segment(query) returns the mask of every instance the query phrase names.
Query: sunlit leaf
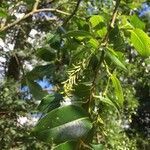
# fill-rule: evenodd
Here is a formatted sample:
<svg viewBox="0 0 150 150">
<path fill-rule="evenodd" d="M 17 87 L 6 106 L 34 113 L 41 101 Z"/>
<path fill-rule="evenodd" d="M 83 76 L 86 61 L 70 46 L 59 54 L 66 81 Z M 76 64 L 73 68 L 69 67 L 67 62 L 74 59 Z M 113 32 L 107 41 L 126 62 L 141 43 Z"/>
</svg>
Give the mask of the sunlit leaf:
<svg viewBox="0 0 150 150">
<path fill-rule="evenodd" d="M 112 82 L 114 87 L 117 100 L 117 102 L 121 107 L 123 105 L 124 99 L 122 88 L 120 82 L 117 78 L 115 74 L 112 74 L 111 77 Z"/>
<path fill-rule="evenodd" d="M 106 26 L 101 26 L 101 28 L 99 28 L 96 32 L 98 36 L 102 38 L 102 37 L 106 35 L 107 31 L 107 30 Z"/>
<path fill-rule="evenodd" d="M 121 68 L 125 70 L 126 70 L 126 68 L 124 64 L 120 61 L 116 52 L 111 49 L 108 49 L 110 50 L 106 52 L 107 57 L 109 57 L 113 63 L 114 63 Z"/>
<path fill-rule="evenodd" d="M 143 56 L 144 57 L 149 57 L 150 55 L 150 38 L 145 32 L 140 29 L 133 29 L 135 30 L 131 30 L 131 41 L 133 45 L 139 54 Z"/>
<path fill-rule="evenodd" d="M 132 15 L 134 16 L 130 16 L 129 20 L 131 24 L 132 25 L 136 28 L 139 28 L 143 30 L 145 29 L 145 23 L 142 21 L 140 19 L 137 15 Z"/>
<path fill-rule="evenodd" d="M 5 9 L 4 11 L 4 9 L 0 7 L 0 18 L 6 18 L 8 15 L 6 11 Z"/>
<path fill-rule="evenodd" d="M 93 28 L 97 26 L 99 23 L 104 21 L 103 17 L 99 15 L 93 15 L 89 20 L 89 21 L 91 24 Z"/>
<path fill-rule="evenodd" d="M 94 48 L 97 49 L 99 45 L 99 43 L 96 39 L 92 38 L 89 40 L 89 44 Z"/>
</svg>

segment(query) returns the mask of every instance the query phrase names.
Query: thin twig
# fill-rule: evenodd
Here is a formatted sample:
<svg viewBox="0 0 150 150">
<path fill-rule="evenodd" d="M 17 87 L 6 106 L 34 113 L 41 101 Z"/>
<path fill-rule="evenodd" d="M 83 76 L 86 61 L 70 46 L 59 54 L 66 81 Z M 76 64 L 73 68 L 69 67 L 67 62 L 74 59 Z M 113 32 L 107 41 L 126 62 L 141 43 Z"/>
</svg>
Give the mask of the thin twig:
<svg viewBox="0 0 150 150">
<path fill-rule="evenodd" d="M 110 25 L 113 29 L 114 27 L 114 25 L 118 11 L 119 3 L 120 5 L 120 0 L 117 0 L 116 3 L 115 8 L 113 12 L 112 19 Z"/>
<path fill-rule="evenodd" d="M 36 0 L 35 5 L 34 3 L 33 9 L 32 11 L 38 10 L 37 9 L 40 2 L 40 0 Z"/>
<path fill-rule="evenodd" d="M 108 42 L 109 35 L 111 31 L 114 27 L 114 26 L 116 19 L 117 14 L 119 5 L 120 5 L 120 0 L 116 0 L 116 4 L 111 18 L 107 31 L 107 32 L 103 40 L 102 39 L 103 45 L 105 48 Z"/>
<path fill-rule="evenodd" d="M 31 12 L 27 14 L 20 19 L 17 20 L 1 28 L 0 27 L 0 32 L 1 32 L 10 28 L 11 27 L 12 27 L 17 24 L 21 22 L 23 20 L 27 18 L 33 14 Z"/>
<path fill-rule="evenodd" d="M 25 15 L 21 18 L 5 26 L 1 28 L 0 27 L 0 32 L 1 32 L 10 28 L 14 26 L 22 21 L 36 13 L 41 12 L 55 12 L 60 13 L 66 15 L 71 15 L 68 13 L 57 9 L 51 8 L 47 8 L 43 9 L 40 9 L 34 10 Z"/>
<path fill-rule="evenodd" d="M 112 18 L 109 24 L 107 32 L 103 40 L 102 40 L 104 44 L 103 43 L 103 47 L 107 47 L 106 46 L 108 42 L 108 38 L 111 31 L 114 26 L 115 20 L 116 20 L 116 16 L 118 11 L 119 3 L 120 5 L 120 0 L 116 0 L 116 4 L 114 9 L 113 14 L 111 18 Z M 97 75 L 99 70 L 104 58 L 105 53 L 103 49 L 101 56 L 98 66 L 97 70 L 95 71 L 97 72 L 95 78 L 97 78 Z M 96 79 L 94 79 L 93 82 L 94 83 Z"/>
<path fill-rule="evenodd" d="M 24 77 L 25 77 L 25 72 L 23 67 L 18 57 L 15 53 L 12 53 L 12 54 L 16 60 L 17 64 L 21 71 Z"/>
<path fill-rule="evenodd" d="M 54 12 L 60 13 L 66 15 L 70 15 L 70 13 L 65 12 L 58 9 L 52 8 L 46 8 L 42 9 L 39 9 L 35 10 L 32 14 L 40 12 L 51 12 L 49 11 Z"/>
<path fill-rule="evenodd" d="M 112 26 L 113 28 L 115 22 L 118 9 L 120 2 L 120 0 L 117 0 L 116 3 L 112 16 L 110 22 L 108 26 L 107 32 L 105 36 L 102 41 L 103 43 L 103 48 L 105 48 L 108 42 L 109 35 L 112 29 Z M 97 67 L 95 71 L 92 83 L 91 93 L 93 93 L 95 89 L 96 82 L 97 76 L 98 78 L 99 71 L 104 60 L 105 55 L 105 51 L 103 50 L 102 50 L 100 60 L 98 64 L 97 63 Z M 90 104 L 92 100 L 93 96 L 90 96 L 88 103 L 90 103 L 87 105 L 91 105 Z"/>
<path fill-rule="evenodd" d="M 72 18 L 76 13 L 77 12 L 79 7 L 82 0 L 78 0 L 78 1 L 74 10 L 71 14 L 66 20 L 63 24 L 64 27 Z"/>
</svg>

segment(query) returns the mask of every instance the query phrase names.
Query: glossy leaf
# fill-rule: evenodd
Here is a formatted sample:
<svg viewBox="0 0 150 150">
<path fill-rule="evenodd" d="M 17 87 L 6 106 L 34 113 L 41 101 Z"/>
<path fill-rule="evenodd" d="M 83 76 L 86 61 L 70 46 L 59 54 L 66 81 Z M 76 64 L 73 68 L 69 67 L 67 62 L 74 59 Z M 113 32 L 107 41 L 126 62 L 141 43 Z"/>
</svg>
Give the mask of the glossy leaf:
<svg viewBox="0 0 150 150">
<path fill-rule="evenodd" d="M 135 30 L 131 30 L 131 41 L 133 45 L 139 54 L 143 56 L 144 57 L 149 57 L 150 55 L 150 37 L 148 37 L 148 36 L 145 32 L 140 29 L 133 29 Z"/>
<path fill-rule="evenodd" d="M 55 109 L 47 114 L 45 117 L 43 117 L 35 127 L 33 133 L 35 136 L 42 140 L 46 141 L 59 143 L 64 142 L 68 140 L 72 140 L 77 139 L 86 135 L 92 127 L 92 123 L 90 121 L 86 112 L 80 107 L 72 105 L 68 105 L 70 106 L 66 106 Z"/>
<path fill-rule="evenodd" d="M 112 74 L 111 77 L 112 82 L 114 87 L 117 100 L 117 102 L 121 107 L 123 105 L 124 99 L 122 88 L 120 82 L 117 78 L 115 74 Z"/>
</svg>

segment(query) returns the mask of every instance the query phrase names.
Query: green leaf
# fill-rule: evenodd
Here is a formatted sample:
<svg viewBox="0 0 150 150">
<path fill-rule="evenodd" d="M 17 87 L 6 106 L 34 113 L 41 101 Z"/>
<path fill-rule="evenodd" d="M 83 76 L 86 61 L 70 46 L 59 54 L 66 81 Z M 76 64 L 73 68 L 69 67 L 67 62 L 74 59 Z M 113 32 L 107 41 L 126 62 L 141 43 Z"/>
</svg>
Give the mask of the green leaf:
<svg viewBox="0 0 150 150">
<path fill-rule="evenodd" d="M 94 48 L 97 49 L 99 47 L 99 43 L 96 39 L 92 38 L 89 40 L 89 44 Z"/>
<path fill-rule="evenodd" d="M 89 25 L 85 19 L 77 18 L 76 17 L 74 21 L 77 25 L 78 27 L 78 31 L 79 30 L 89 31 L 90 28 Z"/>
<path fill-rule="evenodd" d="M 93 149 L 91 150 L 104 150 L 105 148 L 103 144 L 91 144 L 91 146 Z"/>
<path fill-rule="evenodd" d="M 50 43 L 51 48 L 56 49 L 58 49 L 56 50 L 60 49 L 61 45 L 61 41 L 60 36 L 56 34 L 56 35 L 49 34 L 48 36 L 47 34 L 47 40 L 46 40 L 49 45 Z"/>
<path fill-rule="evenodd" d="M 5 9 L 4 11 L 4 9 L 0 7 L 0 18 L 6 18 L 8 15 L 6 11 Z"/>
<path fill-rule="evenodd" d="M 80 30 L 76 31 L 71 31 L 63 35 L 63 37 L 77 37 L 75 38 L 79 37 L 83 37 L 87 38 L 92 37 L 91 33 L 86 31 Z"/>
<path fill-rule="evenodd" d="M 117 78 L 115 74 L 112 74 L 111 77 L 112 82 L 115 89 L 116 99 L 117 97 L 117 102 L 121 107 L 123 105 L 124 99 L 122 88 L 120 82 Z"/>
<path fill-rule="evenodd" d="M 102 37 L 106 35 L 107 31 L 107 30 L 106 26 L 102 26 L 101 28 L 96 31 L 97 35 L 102 38 Z"/>
<path fill-rule="evenodd" d="M 121 17 L 120 15 L 120 20 L 119 29 L 123 29 L 124 31 L 125 36 L 127 34 L 128 34 L 127 30 L 135 28 L 134 27 L 129 21 L 129 20 L 131 16 L 126 15 L 122 15 Z"/>
<path fill-rule="evenodd" d="M 93 70 L 94 71 L 95 71 L 98 65 L 99 61 L 99 56 L 94 54 L 91 56 L 90 63 L 89 62 L 90 66 Z"/>
<path fill-rule="evenodd" d="M 87 99 L 89 96 L 90 91 L 91 87 L 91 84 L 88 85 L 84 83 L 82 83 L 77 85 L 76 85 L 73 92 L 74 96 L 78 98 L 77 99 L 78 101 L 82 100 L 82 102 L 87 101 Z"/>
<path fill-rule="evenodd" d="M 44 76 L 49 76 L 53 74 L 54 66 L 53 64 L 47 64 L 49 65 L 37 66 L 32 69 L 34 70 L 32 70 L 26 74 L 26 77 L 31 80 L 35 80 L 40 79 L 42 78 L 42 80 Z"/>
<path fill-rule="evenodd" d="M 100 95 L 96 96 L 98 95 L 94 95 L 95 98 L 97 98 L 102 102 L 114 107 L 116 110 L 117 108 L 113 102 L 107 97 L 104 97 Z"/>
<path fill-rule="evenodd" d="M 104 22 L 104 20 L 102 16 L 98 15 L 93 15 L 89 20 L 89 21 L 91 24 L 91 25 L 93 28 L 97 26 L 99 23 Z"/>
<path fill-rule="evenodd" d="M 50 50 L 51 49 L 45 48 L 39 48 L 37 51 L 37 56 L 42 59 L 42 60 L 47 61 L 49 62 L 54 60 L 55 58 L 55 53 Z"/>
<path fill-rule="evenodd" d="M 86 135 L 92 127 L 92 123 L 90 121 L 87 113 L 80 107 L 72 105 L 68 105 L 70 106 L 66 106 L 55 109 L 50 112 L 38 122 L 38 123 L 35 127 L 32 133 L 37 137 L 43 141 L 59 143 L 64 142 L 70 140 L 74 140 L 82 137 Z"/>
<path fill-rule="evenodd" d="M 106 52 L 107 57 L 109 57 L 112 61 L 114 63 L 121 68 L 125 70 L 127 70 L 123 63 L 118 59 L 118 57 L 117 53 L 113 50 L 109 48 L 108 50 L 110 50 Z"/>
<path fill-rule="evenodd" d="M 47 92 L 42 90 L 42 89 L 39 84 L 33 81 L 29 80 L 27 80 L 27 84 L 31 93 L 36 100 L 40 100 L 44 97 L 46 96 Z"/>
<path fill-rule="evenodd" d="M 61 144 L 60 144 L 53 148 L 55 149 L 52 150 L 77 150 L 77 146 L 78 146 L 76 141 L 68 141 L 66 142 L 65 142 Z"/>
<path fill-rule="evenodd" d="M 134 16 L 130 16 L 129 20 L 132 26 L 133 24 L 134 28 L 139 28 L 143 30 L 145 29 L 145 23 L 142 21 L 140 19 L 137 15 L 132 15 Z"/>
<path fill-rule="evenodd" d="M 34 4 L 35 1 L 33 0 L 26 0 L 26 2 L 29 6 L 30 5 Z"/>
<path fill-rule="evenodd" d="M 124 49 L 125 43 L 124 45 L 125 41 L 124 43 L 124 38 L 123 38 L 120 30 L 118 26 L 115 26 L 111 31 L 109 34 L 109 40 L 112 45 L 113 45 L 113 49 L 116 50 L 120 51 Z"/>
<path fill-rule="evenodd" d="M 45 113 L 46 112 L 48 112 L 54 109 L 59 107 L 60 105 L 60 101 L 64 99 L 63 98 L 60 94 L 56 93 L 54 94 L 50 94 L 45 96 L 42 100 L 38 107 L 38 110 Z"/>
<path fill-rule="evenodd" d="M 139 54 L 144 57 L 149 57 L 150 55 L 150 37 L 148 37 L 148 36 L 145 32 L 140 29 L 133 29 L 135 30 L 131 30 L 131 41 L 133 45 Z"/>
</svg>

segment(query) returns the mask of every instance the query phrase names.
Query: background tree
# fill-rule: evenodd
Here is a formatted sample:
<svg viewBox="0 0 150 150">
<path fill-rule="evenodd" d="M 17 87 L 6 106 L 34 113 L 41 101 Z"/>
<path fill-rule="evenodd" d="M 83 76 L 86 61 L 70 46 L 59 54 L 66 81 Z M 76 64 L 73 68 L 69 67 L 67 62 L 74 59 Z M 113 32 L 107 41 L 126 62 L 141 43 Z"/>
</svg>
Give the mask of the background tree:
<svg viewBox="0 0 150 150">
<path fill-rule="evenodd" d="M 150 51 L 149 45 L 150 39 L 147 33 L 149 30 L 147 20 L 138 17 L 140 7 L 143 1 L 128 1 L 122 0 L 96 1 L 83 1 L 79 0 L 70 2 L 66 0 L 60 1 L 29 1 L 25 0 L 23 1 L 2 1 L 0 8 L 1 26 L 0 30 L 3 41 L 2 52 L 2 56 L 8 58 L 6 62 L 5 77 L 13 79 L 22 84 L 22 87 L 28 86 L 29 90 L 32 95 L 22 96 L 23 94 L 18 91 L 19 99 L 23 98 L 25 103 L 29 104 L 30 108 L 24 109 L 28 112 L 33 112 L 38 111 L 42 114 L 42 118 L 32 131 L 33 135 L 46 143 L 40 143 L 43 149 L 43 145 L 57 149 L 136 149 L 148 146 L 148 135 L 146 144 L 139 144 L 139 137 L 136 131 L 134 135 L 129 134 L 130 138 L 126 135 L 125 128 L 130 124 L 133 114 L 138 104 L 137 100 L 141 82 L 148 92 L 149 85 L 144 83 L 149 75 L 148 66 Z M 9 90 L 8 91 L 10 98 L 2 98 L 2 100 L 9 101 L 6 99 L 15 99 L 8 106 L 6 110 L 12 107 L 15 101 L 15 107 L 19 107 L 16 103 L 16 94 Z M 43 90 L 38 83 L 43 78 L 52 85 L 53 89 Z M 3 145 L 3 149 L 13 148 L 18 146 L 18 142 L 16 138 L 6 146 L 2 136 Z M 31 136 L 32 144 L 29 140 L 29 130 L 25 128 L 27 137 L 25 141 L 21 140 L 22 144 L 29 143 L 39 150 L 34 143 L 35 139 Z M 136 125 L 137 121 L 132 120 L 131 129 L 137 129 Z M 17 121 L 18 110 L 13 109 L 15 121 Z M 3 89 L 8 89 L 6 82 Z M 40 105 L 36 107 L 39 100 L 41 101 Z M 5 90 L 3 90 L 1 95 L 5 95 Z M 28 68 L 31 63 L 32 71 Z M 16 130 L 20 127 L 16 125 Z M 13 86 L 18 89 L 19 86 Z M 8 81 L 10 85 L 13 83 Z M 6 124 L 3 129 L 6 129 Z M 136 141 L 135 137 L 138 137 Z"/>
</svg>

